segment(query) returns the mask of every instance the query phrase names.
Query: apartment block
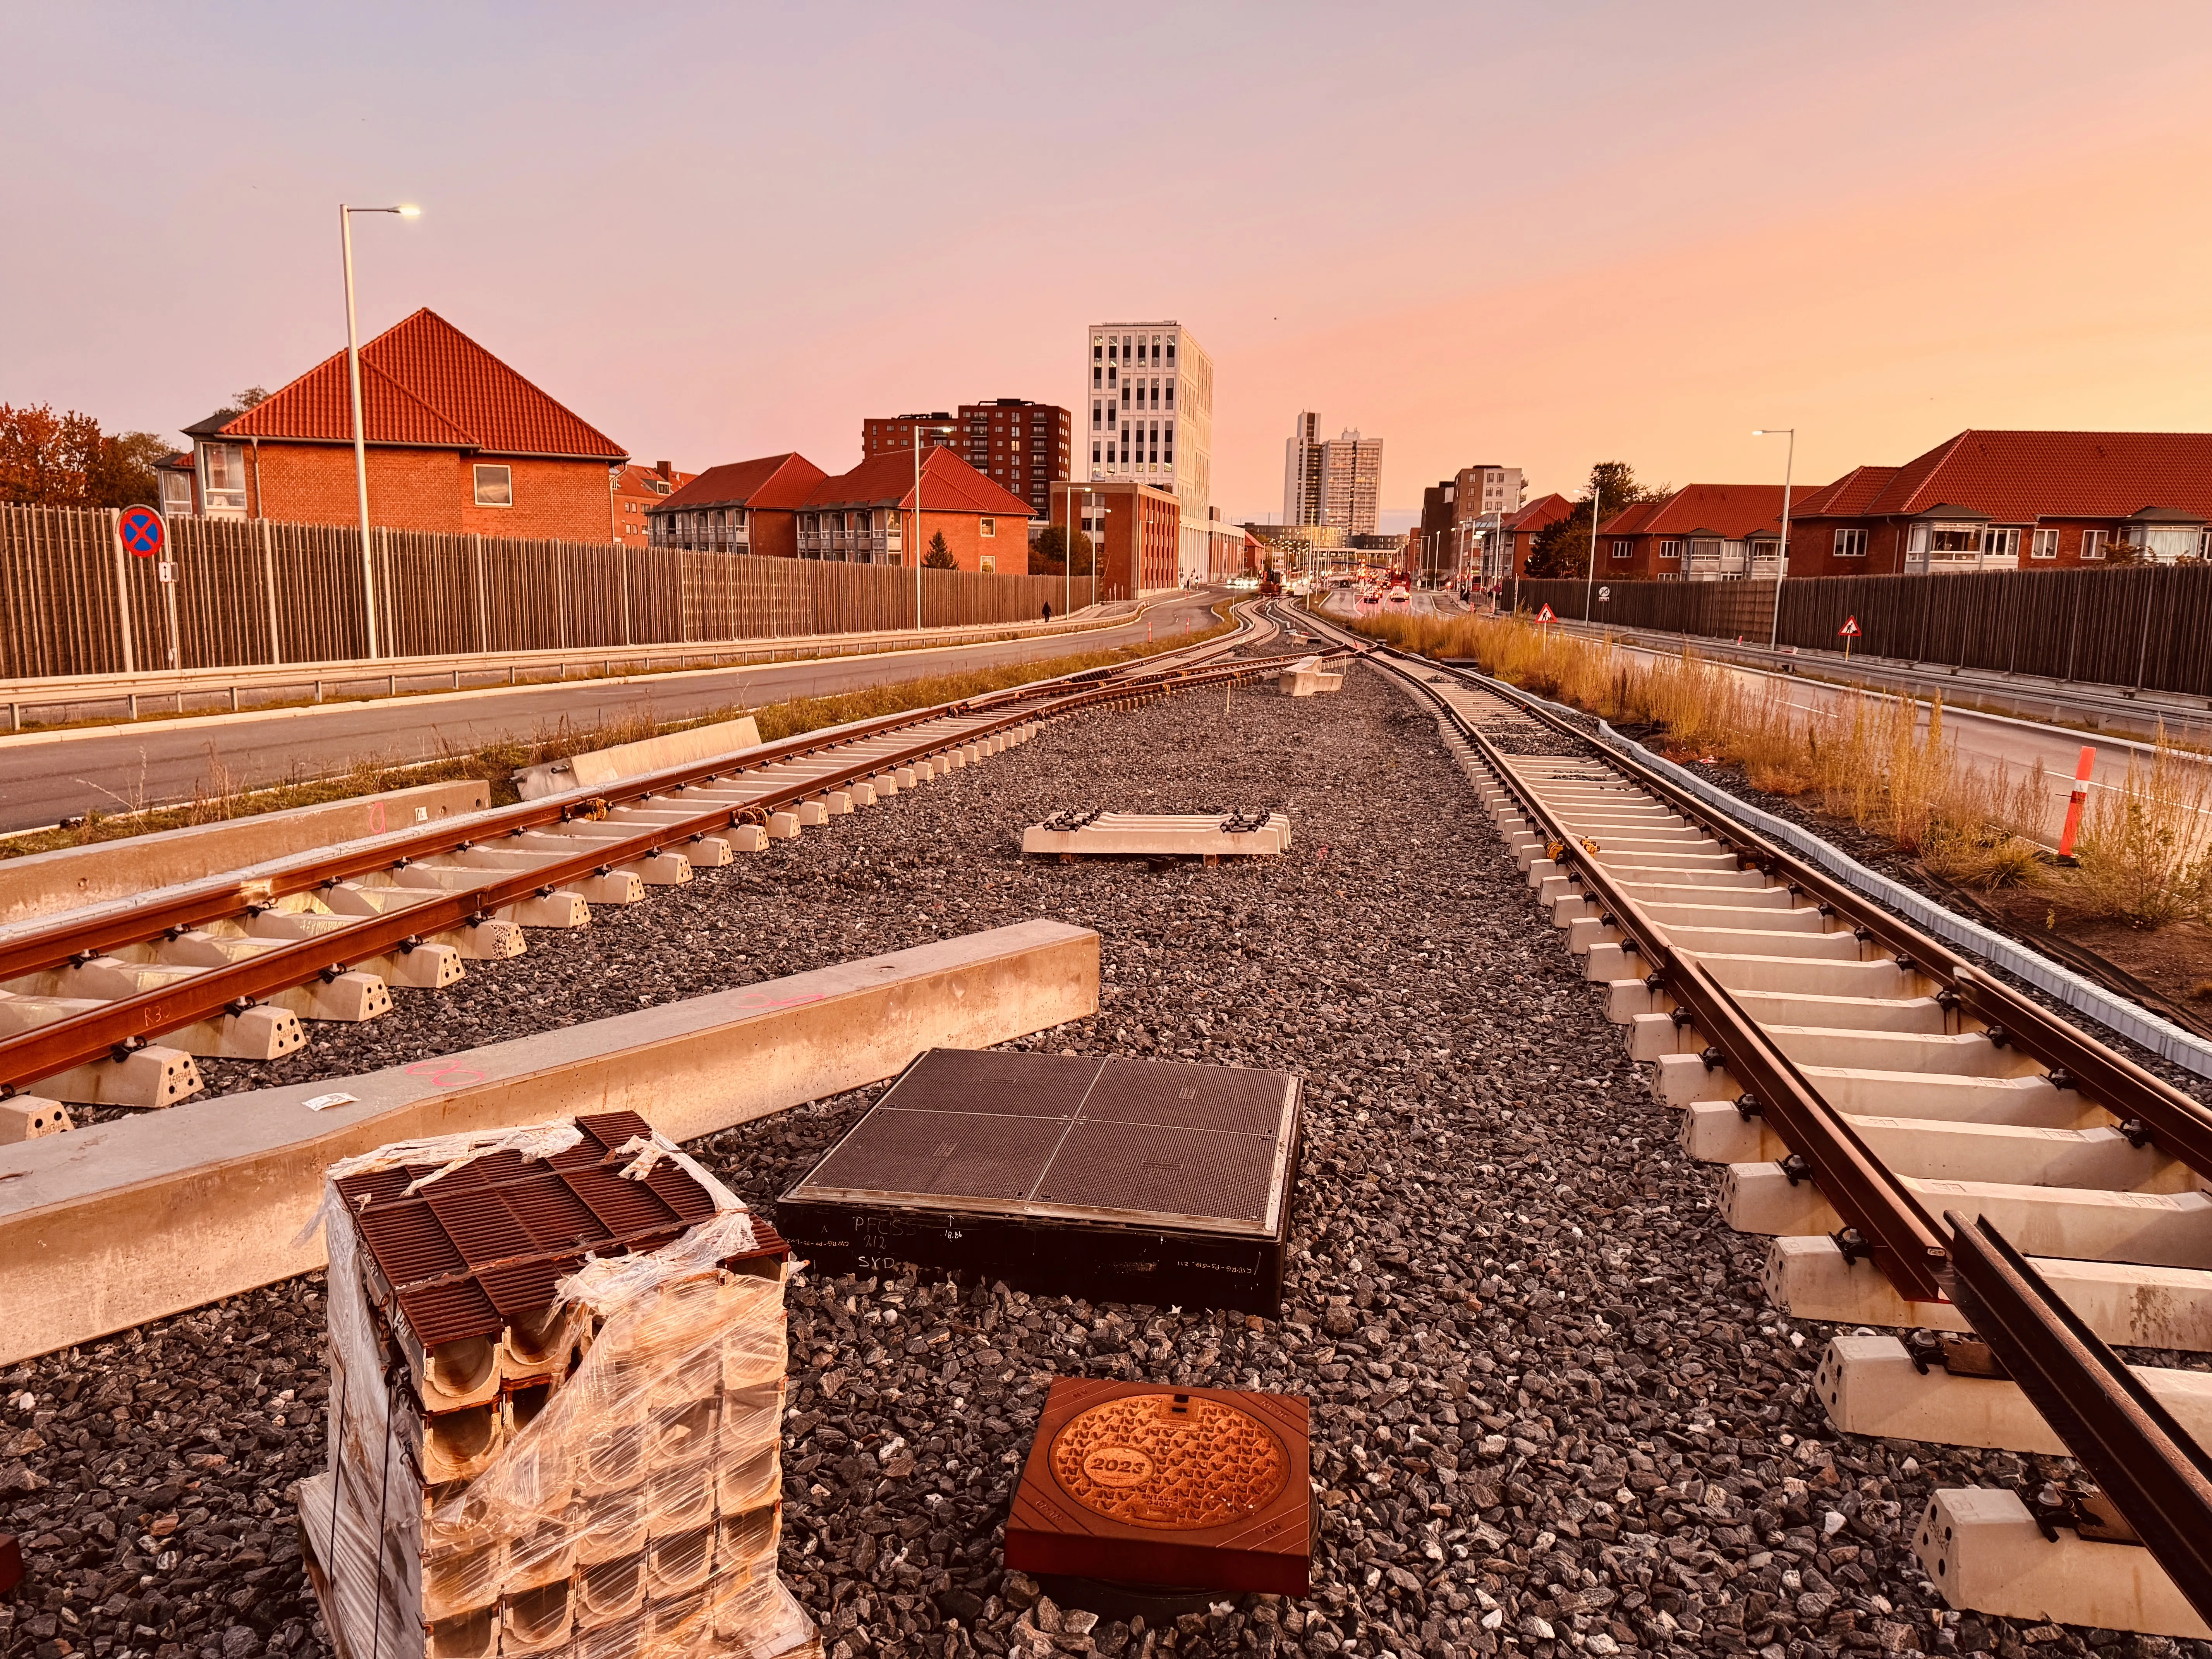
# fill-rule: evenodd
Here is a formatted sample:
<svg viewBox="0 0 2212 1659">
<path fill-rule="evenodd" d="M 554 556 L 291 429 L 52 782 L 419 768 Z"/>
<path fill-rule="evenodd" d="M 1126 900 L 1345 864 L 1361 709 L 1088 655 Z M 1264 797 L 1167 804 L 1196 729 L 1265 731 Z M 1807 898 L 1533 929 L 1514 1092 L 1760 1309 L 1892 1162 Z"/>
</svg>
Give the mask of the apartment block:
<svg viewBox="0 0 2212 1659">
<path fill-rule="evenodd" d="M 1284 522 L 1294 525 L 1333 526 L 1350 535 L 1375 534 L 1378 520 L 1383 444 L 1382 439 L 1365 439 L 1357 428 L 1346 428 L 1336 440 L 1320 439 L 1317 416 L 1310 411 L 1300 411 L 1286 444 Z"/>
<path fill-rule="evenodd" d="M 1085 331 L 1086 425 L 1078 431 L 1077 453 L 1088 453 L 1087 476 L 1092 482 L 1133 482 L 1171 493 L 1179 503 L 1177 569 L 1187 572 L 1205 571 L 1211 557 L 1211 456 L 1214 393 L 1212 361 L 1189 331 L 1174 320 L 1095 323 Z"/>
<path fill-rule="evenodd" d="M 954 449 L 968 464 L 1006 489 L 1030 501 L 1031 520 L 1042 523 L 1049 510 L 1050 483 L 1073 477 L 1073 416 L 1066 408 L 1014 397 L 961 405 L 957 412 L 867 418 L 863 424 L 863 459 L 911 451 L 918 429 L 924 448 L 939 445 Z"/>
</svg>

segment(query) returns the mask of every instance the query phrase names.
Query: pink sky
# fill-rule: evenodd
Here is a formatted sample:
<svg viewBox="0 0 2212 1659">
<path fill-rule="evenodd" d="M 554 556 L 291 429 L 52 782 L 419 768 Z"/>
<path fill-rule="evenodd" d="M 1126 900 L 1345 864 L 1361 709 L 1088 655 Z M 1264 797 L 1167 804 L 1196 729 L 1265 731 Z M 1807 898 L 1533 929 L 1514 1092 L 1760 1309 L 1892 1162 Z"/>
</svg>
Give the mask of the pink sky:
<svg viewBox="0 0 2212 1659">
<path fill-rule="evenodd" d="M 368 221 L 356 243 L 365 333 L 428 304 L 644 459 L 694 467 L 793 447 L 834 470 L 856 461 L 861 417 L 1006 394 L 1074 403 L 1088 320 L 1175 316 L 1216 356 L 1215 501 L 1234 517 L 1274 514 L 1284 439 L 1297 409 L 1386 438 L 1385 504 L 1404 509 L 1438 476 L 1476 460 L 1522 465 L 1534 491 L 1571 488 L 1594 459 L 1624 458 L 1652 481 L 1778 479 L 1782 448 L 1751 427 L 1798 426 L 1797 477 L 1816 483 L 1860 461 L 1901 462 L 1964 426 L 2212 428 L 2212 285 L 2202 93 L 2212 65 L 2212 9 L 2199 4 L 1626 4 L 835 8 L 50 8 L 5 21 L 8 257 L 0 260 L 0 400 L 82 407 L 108 425 L 175 432 L 247 384 L 280 385 L 343 343 L 336 202 L 420 201 L 420 222 Z"/>
</svg>

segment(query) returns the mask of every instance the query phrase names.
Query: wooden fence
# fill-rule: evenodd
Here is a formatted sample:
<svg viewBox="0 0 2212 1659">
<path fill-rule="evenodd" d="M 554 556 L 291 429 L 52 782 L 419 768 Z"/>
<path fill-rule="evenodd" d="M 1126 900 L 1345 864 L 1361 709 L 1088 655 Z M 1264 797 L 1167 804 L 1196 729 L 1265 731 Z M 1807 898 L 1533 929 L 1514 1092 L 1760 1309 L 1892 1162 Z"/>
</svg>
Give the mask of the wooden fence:
<svg viewBox="0 0 2212 1659">
<path fill-rule="evenodd" d="M 985 626 L 1030 620 L 1063 605 L 1064 579 L 838 563 L 674 549 L 376 530 L 365 573 L 357 528 L 322 525 L 178 518 L 169 522 L 174 581 L 162 581 L 157 560 L 128 556 L 118 544 L 114 512 L 0 505 L 0 678 L 365 659 L 369 655 L 365 594 L 373 590 L 380 658 L 719 642 L 914 628 L 925 627 Z M 1092 580 L 1075 583 L 1077 604 L 1091 602 Z"/>
<path fill-rule="evenodd" d="M 1845 576 L 1787 580 L 1781 597 L 1778 642 L 1804 649 L 1839 650 L 1845 621 L 1856 618 L 1854 652 L 1907 661 L 2049 677 L 2063 680 L 2212 696 L 2212 562 L 2192 562 L 2056 570 L 1987 570 L 1938 574 Z M 1765 643 L 1771 626 L 1773 585 L 1764 582 L 1618 581 L 1596 585 L 1611 596 L 1589 606 L 1598 623 Z M 1561 617 L 1582 618 L 1584 586 L 1582 582 L 1523 580 L 1519 606 L 1529 613 L 1548 602 Z"/>
</svg>

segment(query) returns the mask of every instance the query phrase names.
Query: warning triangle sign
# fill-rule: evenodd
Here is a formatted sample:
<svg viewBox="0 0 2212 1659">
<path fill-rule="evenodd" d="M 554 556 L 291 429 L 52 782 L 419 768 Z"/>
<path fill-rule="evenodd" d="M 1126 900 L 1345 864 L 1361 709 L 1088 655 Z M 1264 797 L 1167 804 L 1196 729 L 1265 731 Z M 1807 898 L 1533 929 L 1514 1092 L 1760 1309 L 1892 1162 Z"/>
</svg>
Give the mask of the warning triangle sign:
<svg viewBox="0 0 2212 1659">
<path fill-rule="evenodd" d="M 1845 623 L 1839 630 L 1839 636 L 1850 637 L 1861 635 L 1862 631 L 1854 616 L 1848 617 Z"/>
<path fill-rule="evenodd" d="M 1545 604 L 1535 619 L 1538 625 L 1554 623 L 1558 620 L 1549 604 Z"/>
</svg>

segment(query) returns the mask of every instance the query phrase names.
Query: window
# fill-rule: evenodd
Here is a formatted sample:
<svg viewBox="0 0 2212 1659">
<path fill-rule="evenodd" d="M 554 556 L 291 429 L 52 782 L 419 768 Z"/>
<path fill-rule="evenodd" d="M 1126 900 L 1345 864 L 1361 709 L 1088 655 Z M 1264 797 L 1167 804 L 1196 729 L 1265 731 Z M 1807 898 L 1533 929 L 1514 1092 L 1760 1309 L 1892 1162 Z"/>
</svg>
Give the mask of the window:
<svg viewBox="0 0 2212 1659">
<path fill-rule="evenodd" d="M 1953 523 L 1936 523 L 1930 527 L 1929 545 L 1931 554 L 1956 556 L 1961 554 L 1979 552 L 1981 548 L 1982 527 L 1977 525 Z"/>
<path fill-rule="evenodd" d="M 1172 410 L 1174 405 L 1175 382 L 1171 376 L 1167 381 L 1165 386 L 1166 408 Z"/>
<path fill-rule="evenodd" d="M 994 518 L 985 517 L 979 520 L 979 535 L 984 538 L 995 538 L 995 521 Z"/>
<path fill-rule="evenodd" d="M 2055 528 L 2039 528 L 2033 532 L 2031 549 L 2031 558 L 2038 560 L 2054 560 L 2057 557 L 2059 532 Z"/>
<path fill-rule="evenodd" d="M 1867 549 L 1867 531 L 1863 528 L 1838 528 L 1833 534 L 1833 557 L 1864 557 Z"/>
<path fill-rule="evenodd" d="M 1091 462 L 1094 466 L 1101 463 L 1101 444 L 1094 441 L 1091 449 Z"/>
<path fill-rule="evenodd" d="M 1167 343 L 1165 361 L 1171 365 L 1176 360 L 1176 345 L 1174 340 L 1171 337 Z"/>
<path fill-rule="evenodd" d="M 1632 541 L 1625 539 L 1616 539 L 1612 544 L 1611 557 L 1619 560 L 1627 560 L 1632 556 L 1633 545 Z"/>
<path fill-rule="evenodd" d="M 161 475 L 164 514 L 173 516 L 190 516 L 192 511 L 192 494 L 191 480 L 181 472 L 167 471 Z"/>
<path fill-rule="evenodd" d="M 2018 526 L 2008 526 L 2003 529 L 1991 528 L 1982 532 L 1982 557 L 1989 559 L 2009 559 L 2015 564 L 2020 563 L 2020 531 Z"/>
<path fill-rule="evenodd" d="M 511 468 L 506 465 L 477 464 L 474 467 L 474 503 L 480 507 L 510 507 L 513 504 Z"/>
<path fill-rule="evenodd" d="M 982 574 L 995 574 L 995 556 L 987 554 L 980 556 L 980 569 Z"/>
<path fill-rule="evenodd" d="M 1093 346 L 1094 362 L 1099 361 L 1103 355 L 1103 344 L 1098 339 L 1094 338 Z"/>
<path fill-rule="evenodd" d="M 210 443 L 200 446 L 202 470 L 202 496 L 205 511 L 213 516 L 231 514 L 244 514 L 247 507 L 242 446 L 234 444 Z"/>
</svg>

